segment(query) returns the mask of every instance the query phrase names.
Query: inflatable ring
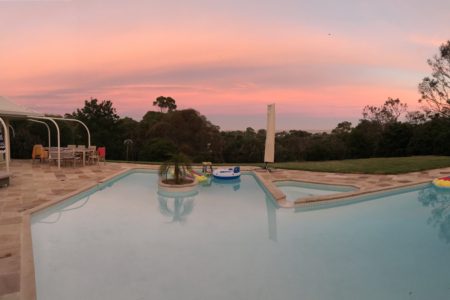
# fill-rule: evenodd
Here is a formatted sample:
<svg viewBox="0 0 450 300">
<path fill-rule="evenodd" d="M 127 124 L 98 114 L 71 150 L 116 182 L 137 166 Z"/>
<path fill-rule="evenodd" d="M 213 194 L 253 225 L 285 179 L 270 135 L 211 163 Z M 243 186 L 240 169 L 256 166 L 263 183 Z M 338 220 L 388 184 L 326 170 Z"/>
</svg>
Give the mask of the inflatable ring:
<svg viewBox="0 0 450 300">
<path fill-rule="evenodd" d="M 437 178 L 433 180 L 433 184 L 438 187 L 445 188 L 450 188 L 450 176 L 445 177 Z"/>
</svg>

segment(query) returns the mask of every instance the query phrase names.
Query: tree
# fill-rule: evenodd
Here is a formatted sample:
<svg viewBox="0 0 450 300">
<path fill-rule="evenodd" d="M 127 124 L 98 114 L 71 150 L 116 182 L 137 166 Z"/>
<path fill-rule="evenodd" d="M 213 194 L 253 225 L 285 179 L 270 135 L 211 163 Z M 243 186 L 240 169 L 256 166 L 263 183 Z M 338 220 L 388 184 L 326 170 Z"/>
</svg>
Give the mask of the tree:
<svg viewBox="0 0 450 300">
<path fill-rule="evenodd" d="M 414 127 L 413 134 L 408 146 L 408 154 L 417 155 L 450 155 L 450 118 L 435 117 L 422 124 L 416 125 Z"/>
<path fill-rule="evenodd" d="M 159 173 L 160 177 L 165 177 L 164 183 L 168 183 L 181 184 L 186 183 L 191 181 L 187 177 L 190 170 L 192 169 L 189 158 L 185 155 L 181 153 L 175 153 L 177 154 L 172 154 L 171 158 L 160 166 Z M 168 175 L 173 171 L 173 180 L 169 180 Z"/>
<path fill-rule="evenodd" d="M 153 139 L 158 138 L 163 139 L 175 145 L 179 152 L 182 152 L 191 157 L 194 162 L 204 161 L 206 157 L 215 161 L 221 161 L 222 148 L 220 137 L 219 128 L 210 122 L 198 112 L 192 109 L 184 109 L 165 114 L 161 114 L 162 118 L 153 124 L 148 131 L 148 138 Z"/>
<path fill-rule="evenodd" d="M 91 144 L 98 146 L 105 146 L 109 149 L 107 153 L 110 153 L 110 158 L 115 159 L 123 159 L 123 155 L 122 141 L 119 134 L 118 129 L 119 116 L 117 114 L 112 102 L 109 100 L 104 100 L 100 102 L 95 98 L 91 98 L 90 100 L 85 100 L 85 104 L 83 108 L 77 110 L 71 114 L 66 114 L 66 116 L 80 120 L 88 126 L 91 134 Z"/>
<path fill-rule="evenodd" d="M 131 118 L 127 117 L 120 119 L 117 123 L 117 133 L 113 134 L 118 136 L 113 138 L 119 141 L 124 141 L 124 145 L 126 146 L 126 153 L 123 153 L 125 156 L 120 157 L 120 159 L 135 160 L 137 156 L 137 150 L 139 150 L 141 146 L 141 141 L 139 137 L 139 123 Z M 129 143 L 130 139 L 132 142 L 131 144 Z M 119 155 L 116 156 L 119 158 Z"/>
<path fill-rule="evenodd" d="M 81 120 L 89 122 L 96 122 L 100 121 L 104 123 L 108 122 L 113 123 L 118 121 L 120 117 L 117 115 L 116 110 L 113 106 L 113 103 L 109 100 L 104 100 L 100 102 L 95 98 L 91 98 L 90 100 L 85 100 L 85 105 L 82 109 L 78 109 L 73 113 L 68 116 L 75 117 Z"/>
<path fill-rule="evenodd" d="M 412 125 L 416 125 L 425 123 L 427 119 L 425 114 L 423 112 L 417 111 L 413 111 L 411 112 L 407 112 L 406 117 L 407 124 L 408 123 Z"/>
<path fill-rule="evenodd" d="M 177 106 L 175 101 L 173 98 L 169 97 L 160 96 L 156 98 L 156 99 L 153 103 L 154 106 L 158 106 L 159 107 L 161 112 L 166 111 L 166 110 L 169 112 L 176 110 Z"/>
<path fill-rule="evenodd" d="M 348 144 L 352 158 L 363 158 L 372 157 L 377 151 L 378 145 L 382 132 L 382 126 L 379 122 L 366 120 L 361 120 L 359 123 L 351 132 L 348 139 Z"/>
<path fill-rule="evenodd" d="M 413 126 L 408 123 L 395 122 L 387 125 L 382 132 L 378 144 L 376 156 L 386 156 L 384 157 L 402 156 L 407 155 L 407 148 L 411 140 L 413 133 Z"/>
<path fill-rule="evenodd" d="M 165 161 L 169 159 L 172 153 L 176 153 L 177 149 L 176 145 L 166 139 L 162 138 L 152 138 L 154 139 L 144 141 L 139 152 L 139 160 L 144 161 L 154 161 L 152 162 L 161 161 Z"/>
<path fill-rule="evenodd" d="M 425 77 L 419 85 L 418 87 L 421 97 L 418 103 L 426 103 L 431 112 L 443 116 L 450 116 L 450 99 L 449 95 L 450 85 L 450 40 L 440 46 L 439 50 L 439 55 L 435 55 L 432 59 L 427 60 L 428 65 L 432 68 L 432 72 L 431 77 Z"/>
<path fill-rule="evenodd" d="M 363 110 L 363 119 L 376 122 L 382 125 L 385 125 L 390 123 L 397 122 L 399 117 L 406 112 L 407 108 L 407 104 L 402 103 L 398 98 L 394 99 L 389 97 L 382 106 L 378 107 L 372 106 L 366 106 Z"/>
<path fill-rule="evenodd" d="M 334 129 L 332 131 L 333 134 L 343 134 L 350 133 L 352 129 L 352 123 L 348 121 L 344 121 L 339 123 L 338 123 L 337 127 Z"/>
</svg>

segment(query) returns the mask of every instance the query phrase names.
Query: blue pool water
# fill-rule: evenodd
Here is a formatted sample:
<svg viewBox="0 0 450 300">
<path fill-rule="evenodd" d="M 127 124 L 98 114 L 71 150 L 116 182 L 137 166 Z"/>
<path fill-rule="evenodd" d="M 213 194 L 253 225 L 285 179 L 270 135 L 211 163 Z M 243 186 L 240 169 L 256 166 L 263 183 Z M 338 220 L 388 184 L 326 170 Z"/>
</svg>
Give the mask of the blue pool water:
<svg viewBox="0 0 450 300">
<path fill-rule="evenodd" d="M 243 175 L 240 182 L 224 183 L 212 182 L 211 186 L 200 187 L 197 194 L 184 197 L 160 196 L 157 192 L 157 175 L 149 173 L 133 173 L 92 194 L 86 193 L 32 216 L 32 234 L 38 299 L 223 299 L 436 299 L 450 299 L 450 195 L 428 187 L 343 206 L 297 212 L 293 209 L 277 208 L 252 175 Z"/>
<path fill-rule="evenodd" d="M 278 188 L 286 195 L 286 200 L 292 202 L 300 198 L 315 196 L 319 196 L 330 195 L 340 193 L 354 191 L 358 189 L 350 186 L 344 186 L 323 184 L 309 183 L 305 182 L 293 181 L 279 181 L 275 183 Z"/>
</svg>

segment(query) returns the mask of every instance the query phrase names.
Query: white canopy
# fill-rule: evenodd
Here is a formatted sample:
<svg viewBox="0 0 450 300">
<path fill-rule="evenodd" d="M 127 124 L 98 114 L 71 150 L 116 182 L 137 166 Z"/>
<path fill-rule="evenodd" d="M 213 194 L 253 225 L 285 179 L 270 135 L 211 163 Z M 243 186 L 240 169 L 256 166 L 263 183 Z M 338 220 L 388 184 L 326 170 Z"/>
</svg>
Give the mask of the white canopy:
<svg viewBox="0 0 450 300">
<path fill-rule="evenodd" d="M 29 109 L 25 107 L 15 103 L 6 97 L 0 96 L 0 117 L 4 116 L 5 117 L 25 117 L 29 116 L 34 117 L 43 116 L 43 115 Z"/>
<path fill-rule="evenodd" d="M 88 128 L 82 121 L 75 119 L 48 117 L 42 114 L 36 112 L 25 107 L 15 103 L 6 97 L 0 96 L 0 132 L 3 131 L 3 138 L 5 145 L 5 150 L 0 150 L 0 155 L 5 155 L 6 165 L 7 172 L 9 172 L 9 164 L 11 157 L 10 149 L 9 120 L 11 118 L 22 118 L 30 120 L 35 122 L 44 123 L 48 129 L 49 139 L 49 147 L 51 147 L 50 142 L 50 131 L 49 126 L 44 122 L 35 120 L 33 119 L 46 120 L 52 122 L 56 128 L 57 132 L 57 138 L 58 158 L 57 160 L 58 164 L 58 168 L 60 168 L 61 157 L 60 146 L 60 131 L 58 126 L 55 120 L 78 122 L 84 126 L 87 132 L 88 138 L 88 146 L 90 147 L 91 144 L 90 139 L 90 133 Z"/>
</svg>

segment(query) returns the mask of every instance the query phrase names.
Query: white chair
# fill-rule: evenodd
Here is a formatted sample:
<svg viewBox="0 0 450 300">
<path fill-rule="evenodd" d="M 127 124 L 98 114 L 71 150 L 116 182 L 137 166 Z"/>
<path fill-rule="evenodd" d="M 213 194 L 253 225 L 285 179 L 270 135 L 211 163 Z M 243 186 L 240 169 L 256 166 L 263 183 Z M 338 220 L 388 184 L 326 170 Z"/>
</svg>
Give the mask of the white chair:
<svg viewBox="0 0 450 300">
<path fill-rule="evenodd" d="M 69 162 L 73 162 L 73 167 L 75 167 L 77 162 L 80 161 L 80 157 L 76 155 L 75 154 L 75 149 L 71 150 L 66 150 L 61 153 L 61 159 L 65 162 L 63 163 Z"/>
<path fill-rule="evenodd" d="M 93 163 L 98 162 L 99 158 L 98 153 L 96 149 L 98 147 L 94 146 L 89 146 L 88 149 L 88 153 L 87 151 L 88 156 L 87 159 L 90 164 L 95 164 Z"/>
</svg>

